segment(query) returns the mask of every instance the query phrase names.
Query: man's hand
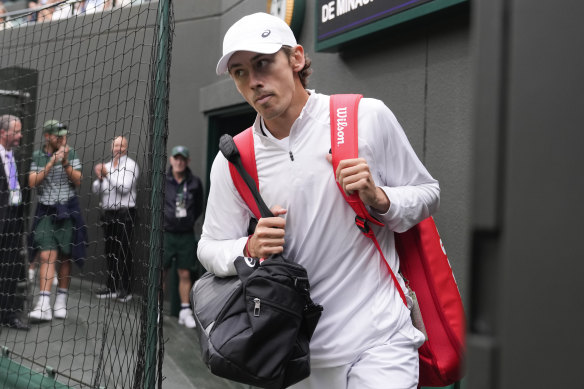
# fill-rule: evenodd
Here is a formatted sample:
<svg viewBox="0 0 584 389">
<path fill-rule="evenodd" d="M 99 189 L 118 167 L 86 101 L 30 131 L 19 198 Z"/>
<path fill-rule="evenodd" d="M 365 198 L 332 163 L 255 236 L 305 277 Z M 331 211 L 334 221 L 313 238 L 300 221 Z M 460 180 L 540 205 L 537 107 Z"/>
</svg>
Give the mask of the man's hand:
<svg viewBox="0 0 584 389">
<path fill-rule="evenodd" d="M 54 154 L 54 159 L 56 163 L 59 163 L 66 164 L 68 160 L 69 147 L 66 145 L 61 145 Z"/>
<path fill-rule="evenodd" d="M 247 249 L 249 256 L 255 258 L 266 258 L 273 254 L 278 254 L 283 252 L 285 229 L 285 219 L 278 216 L 284 215 L 287 211 L 281 207 L 276 205 L 270 209 L 274 215 L 274 217 L 260 218 L 257 225 L 254 233 L 248 242 Z"/>
<path fill-rule="evenodd" d="M 104 166 L 104 164 L 103 163 L 99 163 L 94 166 L 94 171 L 96 176 L 99 180 L 103 179 L 103 175 L 102 173 Z"/>
<path fill-rule="evenodd" d="M 339 162 L 335 175 L 336 179 L 347 195 L 351 195 L 357 191 L 361 200 L 367 205 L 372 207 L 381 213 L 386 213 L 390 206 L 390 203 L 384 191 L 375 184 L 366 160 L 361 158 L 343 160 Z M 332 164 L 332 155 L 327 154 L 327 160 Z"/>
<path fill-rule="evenodd" d="M 63 157 L 61 161 L 62 165 L 66 166 L 69 162 L 68 157 L 70 149 L 70 147 L 66 144 L 60 148 L 64 149 L 63 150 Z"/>
</svg>

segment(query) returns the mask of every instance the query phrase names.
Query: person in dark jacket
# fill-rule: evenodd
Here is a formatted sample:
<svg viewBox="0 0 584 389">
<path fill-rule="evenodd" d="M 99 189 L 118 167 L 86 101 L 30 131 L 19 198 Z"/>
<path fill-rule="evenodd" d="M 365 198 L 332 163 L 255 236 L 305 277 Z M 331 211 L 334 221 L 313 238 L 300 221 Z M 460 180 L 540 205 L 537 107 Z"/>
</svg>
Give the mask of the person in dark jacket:
<svg viewBox="0 0 584 389">
<path fill-rule="evenodd" d="M 203 192 L 201 180 L 196 176 L 192 174 L 188 166 L 190 162 L 190 152 L 185 146 L 176 146 L 171 150 L 170 165 L 166 180 L 164 215 L 164 256 L 163 263 L 165 274 L 175 260 L 179 278 L 179 293 L 181 304 L 178 323 L 192 329 L 196 326 L 189 300 L 189 293 L 192 286 L 191 275 L 191 269 L 195 269 L 196 277 L 202 275 L 203 269 L 196 257 L 196 240 L 194 234 L 194 224 L 203 211 Z"/>
<path fill-rule="evenodd" d="M 20 184 L 18 178 L 18 173 L 14 150 L 20 143 L 22 126 L 21 120 L 13 115 L 5 114 L 0 116 L 0 326 L 23 330 L 28 330 L 29 326 L 19 318 L 20 306 L 16 294 L 18 276 L 23 263 L 20 253 L 22 247 L 23 225 L 23 209 Z"/>
</svg>

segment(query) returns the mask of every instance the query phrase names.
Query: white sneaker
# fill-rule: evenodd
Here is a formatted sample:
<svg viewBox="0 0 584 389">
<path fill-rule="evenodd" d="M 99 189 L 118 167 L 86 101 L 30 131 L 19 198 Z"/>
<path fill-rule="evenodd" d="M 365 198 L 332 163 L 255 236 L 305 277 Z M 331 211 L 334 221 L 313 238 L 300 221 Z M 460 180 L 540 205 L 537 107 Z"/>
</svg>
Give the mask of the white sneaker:
<svg viewBox="0 0 584 389">
<path fill-rule="evenodd" d="M 187 327 L 188 328 L 195 328 L 196 326 L 196 322 L 194 318 L 192 310 L 189 308 L 184 309 L 180 310 L 179 315 L 178 323 Z"/>
<path fill-rule="evenodd" d="M 57 293 L 53 309 L 54 311 L 54 317 L 60 319 L 65 319 L 67 315 L 67 294 L 63 293 Z"/>
<path fill-rule="evenodd" d="M 31 321 L 48 321 L 52 320 L 52 310 L 50 306 L 50 296 L 40 296 L 35 307 L 28 315 Z"/>
</svg>

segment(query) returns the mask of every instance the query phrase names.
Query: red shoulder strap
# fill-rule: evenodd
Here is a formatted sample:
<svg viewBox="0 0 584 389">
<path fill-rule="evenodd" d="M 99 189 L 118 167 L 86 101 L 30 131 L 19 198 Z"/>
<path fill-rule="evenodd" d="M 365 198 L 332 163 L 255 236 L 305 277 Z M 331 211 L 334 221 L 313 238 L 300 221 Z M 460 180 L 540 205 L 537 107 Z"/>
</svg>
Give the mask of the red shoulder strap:
<svg viewBox="0 0 584 389">
<path fill-rule="evenodd" d="M 243 166 L 254 180 L 259 191 L 259 183 L 255 155 L 253 135 L 253 128 L 249 126 L 249 128 L 240 133 L 233 138 L 240 154 Z M 244 201 L 258 220 L 261 217 L 260 212 L 251 192 L 238 172 L 233 164 L 229 162 L 229 168 L 232 180 L 237 190 Z"/>
<path fill-rule="evenodd" d="M 343 95 L 331 95 L 330 100 L 331 146 L 332 159 L 333 165 L 333 175 L 336 172 L 339 162 L 344 159 L 358 158 L 358 105 L 363 95 L 347 94 Z M 369 222 L 383 227 L 383 224 L 370 215 L 357 193 L 348 196 L 337 182 L 337 185 L 342 195 L 355 212 L 356 216 L 355 221 L 357 226 L 362 232 L 366 236 L 372 240 L 375 245 L 388 269 L 394 283 L 405 305 L 407 306 L 405 295 L 393 271 L 387 262 L 373 231 L 368 227 Z"/>
<path fill-rule="evenodd" d="M 333 171 L 336 172 L 340 160 L 358 158 L 358 106 L 362 96 L 358 94 L 342 94 L 340 95 L 331 95 L 330 100 L 331 140 L 331 151 L 332 155 Z M 360 229 L 365 228 L 365 220 L 376 225 L 383 226 L 383 224 L 370 215 L 357 193 L 348 196 L 337 182 L 340 191 L 344 198 L 353 209 L 357 215 L 356 223 L 358 223 Z"/>
</svg>

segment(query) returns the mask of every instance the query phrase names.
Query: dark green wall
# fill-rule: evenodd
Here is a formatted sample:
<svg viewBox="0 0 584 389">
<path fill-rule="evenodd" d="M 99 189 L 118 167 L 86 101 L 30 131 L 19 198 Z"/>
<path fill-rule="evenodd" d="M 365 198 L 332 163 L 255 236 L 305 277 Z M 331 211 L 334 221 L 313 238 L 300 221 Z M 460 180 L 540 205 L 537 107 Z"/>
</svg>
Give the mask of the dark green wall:
<svg viewBox="0 0 584 389">
<path fill-rule="evenodd" d="M 553 2 L 541 0 L 483 0 L 475 2 L 473 21 L 477 58 L 473 130 L 475 134 L 474 190 L 472 227 L 473 232 L 470 299 L 469 374 L 468 387 L 479 389 L 502 388 L 565 388 L 582 387 L 580 350 L 584 347 L 583 283 L 584 267 L 581 243 L 584 230 L 582 226 L 584 187 L 581 180 L 584 163 L 582 124 L 584 120 L 584 50 L 583 2 L 576 0 Z"/>
</svg>

